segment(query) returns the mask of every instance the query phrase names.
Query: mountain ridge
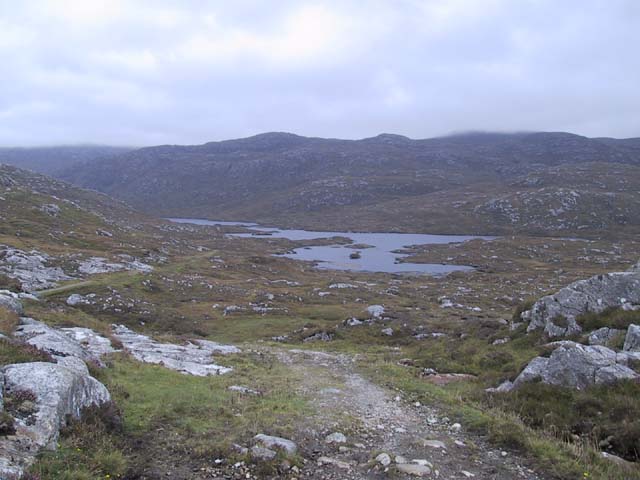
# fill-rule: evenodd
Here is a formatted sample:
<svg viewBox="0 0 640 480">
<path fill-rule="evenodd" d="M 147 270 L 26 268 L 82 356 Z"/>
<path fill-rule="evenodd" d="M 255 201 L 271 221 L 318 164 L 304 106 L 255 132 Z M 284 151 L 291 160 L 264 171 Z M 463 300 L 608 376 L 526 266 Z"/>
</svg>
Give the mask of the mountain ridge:
<svg viewBox="0 0 640 480">
<path fill-rule="evenodd" d="M 249 137 L 194 145 L 164 145 L 147 147 L 76 164 L 56 173 L 57 177 L 82 187 L 98 190 L 128 203 L 140 210 L 157 216 L 198 217 L 222 220 L 248 219 L 288 226 L 321 228 L 398 229 L 429 233 L 450 232 L 451 226 L 442 212 L 458 217 L 461 210 L 465 219 L 459 226 L 471 232 L 502 234 L 513 232 L 552 234 L 601 233 L 615 224 L 625 230 L 640 229 L 640 214 L 635 207 L 637 197 L 630 182 L 617 197 L 606 197 L 599 185 L 604 175 L 606 185 L 613 185 L 619 165 L 627 177 L 640 180 L 640 139 L 591 138 L 566 132 L 467 132 L 425 139 L 415 139 L 389 133 L 357 140 L 306 137 L 286 132 L 268 132 Z M 536 200 L 535 186 L 541 177 L 549 178 L 545 171 L 562 166 L 560 181 L 546 188 Z M 574 206 L 566 197 L 564 186 L 572 183 L 575 175 L 580 181 L 580 195 Z M 485 204 L 501 205 L 506 210 L 522 210 L 518 213 L 501 213 L 497 222 L 495 210 L 483 208 Z M 389 205 L 405 205 L 399 213 Z M 397 223 L 398 213 L 407 220 Z M 557 223 L 558 214 L 566 220 Z M 532 223 L 528 217 L 542 219 Z"/>
</svg>

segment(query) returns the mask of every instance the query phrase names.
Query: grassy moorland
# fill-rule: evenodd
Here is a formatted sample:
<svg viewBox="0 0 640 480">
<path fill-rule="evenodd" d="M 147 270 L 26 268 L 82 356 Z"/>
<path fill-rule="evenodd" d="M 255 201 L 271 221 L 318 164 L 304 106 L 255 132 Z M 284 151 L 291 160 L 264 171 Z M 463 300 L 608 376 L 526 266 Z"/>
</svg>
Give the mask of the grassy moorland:
<svg viewBox="0 0 640 480">
<path fill-rule="evenodd" d="M 31 471 L 34 479 L 155 478 L 168 474 L 176 478 L 206 478 L 225 472 L 215 459 L 224 459 L 223 465 L 252 461 L 232 444 L 246 445 L 256 433 L 265 432 L 297 439 L 303 453 L 290 461 L 305 471 L 325 431 L 310 422 L 327 412 L 332 421 L 321 427 L 360 433 L 363 419 L 354 413 L 322 410 L 309 386 L 344 388 L 321 363 L 304 368 L 282 360 L 294 350 L 319 351 L 354 360 L 347 372 L 402 397 L 402 406 L 420 402 L 463 424 L 466 444 L 477 445 L 477 455 L 492 448 L 503 449 L 546 478 L 586 478 L 621 479 L 638 478 L 636 463 L 614 462 L 597 454 L 599 449 L 637 463 L 640 449 L 639 385 L 628 383 L 579 391 L 533 384 L 511 394 L 487 394 L 484 390 L 514 376 L 535 356 L 548 354 L 547 339 L 512 326 L 511 319 L 521 304 L 583 277 L 627 268 L 640 257 L 640 244 L 635 237 L 581 241 L 547 237 L 513 236 L 456 245 L 423 246 L 409 249 L 413 261 L 475 265 L 476 271 L 440 277 L 321 271 L 306 263 L 272 256 L 295 245 L 287 240 L 224 237 L 225 229 L 164 223 L 140 216 L 99 196 L 76 206 L 67 203 L 55 217 L 40 211 L 42 203 L 61 203 L 39 186 L 40 195 L 27 195 L 19 184 L 2 193 L 0 243 L 25 250 L 37 249 L 50 255 L 50 261 L 75 277 L 41 293 L 39 300 L 24 300 L 25 314 L 54 326 L 84 326 L 109 336 L 112 323 L 122 324 L 160 340 L 180 342 L 193 337 L 237 344 L 243 352 L 216 360 L 234 370 L 228 375 L 202 378 L 186 376 L 155 366 L 141 364 L 121 353 L 108 358 L 104 369 L 92 368 L 92 373 L 110 389 L 114 404 L 88 412 L 64 431 L 57 451 L 43 453 Z M 155 267 L 152 272 L 123 271 L 86 276 L 74 270 L 78 260 L 97 255 L 116 261 L 123 254 L 142 259 Z M 4 338 L 0 343 L 0 364 L 48 359 L 33 349 Z M 624 325 L 638 321 L 637 312 L 612 312 L 580 318 L 585 326 Z M 383 318 L 355 326 L 345 325 L 346 319 L 368 320 L 367 306 L 376 304 L 386 308 Z M 250 471 L 256 475 L 284 475 L 280 458 Z M 0 308 L 0 332 L 10 334 L 19 320 L 16 315 Z M 466 375 L 449 384 L 434 384 L 424 370 Z M 72 292 L 91 297 L 88 303 L 70 306 L 65 301 Z M 236 384 L 256 390 L 260 395 L 242 395 L 227 388 Z M 19 289 L 14 280 L 2 276 L 0 288 Z M 368 464 L 376 450 L 362 452 L 361 464 Z M 307 340 L 320 332 L 319 341 Z"/>
</svg>

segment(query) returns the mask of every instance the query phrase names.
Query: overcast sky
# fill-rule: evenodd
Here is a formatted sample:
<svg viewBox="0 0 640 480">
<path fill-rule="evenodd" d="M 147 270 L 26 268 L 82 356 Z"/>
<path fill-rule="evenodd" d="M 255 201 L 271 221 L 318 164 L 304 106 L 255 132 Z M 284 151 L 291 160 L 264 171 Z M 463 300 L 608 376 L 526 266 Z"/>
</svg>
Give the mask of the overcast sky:
<svg viewBox="0 0 640 480">
<path fill-rule="evenodd" d="M 0 0 L 0 145 L 25 145 L 87 142 L 126 145 L 193 143 L 246 136 L 267 131 L 290 131 L 301 135 L 359 138 L 389 131 L 419 139 L 464 130 L 564 130 L 591 136 L 640 137 L 640 0 L 320 0 L 316 1 L 258 0 Z"/>
</svg>

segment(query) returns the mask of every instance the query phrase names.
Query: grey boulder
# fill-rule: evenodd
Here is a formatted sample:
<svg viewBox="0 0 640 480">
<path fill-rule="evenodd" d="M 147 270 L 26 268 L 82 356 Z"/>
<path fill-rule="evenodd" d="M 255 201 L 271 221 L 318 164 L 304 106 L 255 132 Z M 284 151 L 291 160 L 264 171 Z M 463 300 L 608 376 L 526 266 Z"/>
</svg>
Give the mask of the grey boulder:
<svg viewBox="0 0 640 480">
<path fill-rule="evenodd" d="M 110 401 L 109 392 L 100 382 L 90 376 L 68 368 L 62 365 L 44 362 L 27 363 L 7 365 L 1 369 L 4 378 L 3 389 L 4 398 L 16 392 L 31 392 L 35 399 L 32 413 L 16 418 L 16 434 L 0 441 L 0 478 L 20 475 L 33 461 L 38 451 L 43 448 L 55 449 L 60 429 L 65 423 L 68 416 L 78 418 L 83 408 L 93 405 L 100 405 Z"/>
<path fill-rule="evenodd" d="M 19 315 L 23 313 L 23 308 L 22 304 L 19 299 L 17 294 L 15 294 L 6 290 L 2 290 L 0 293 L 0 306 Z"/>
<path fill-rule="evenodd" d="M 572 342 L 566 341 L 553 351 L 549 358 L 540 357 L 534 358 L 513 382 L 506 382 L 492 391 L 508 391 L 529 382 L 538 381 L 548 384 L 562 386 L 577 389 L 583 389 L 593 385 L 602 384 L 608 384 L 627 379 L 639 379 L 640 375 L 626 365 L 629 359 L 628 355 L 620 354 L 604 346 L 587 346 Z"/>
<path fill-rule="evenodd" d="M 281 437 L 265 435 L 266 434 L 258 434 L 253 438 L 256 444 L 265 448 L 273 450 L 283 450 L 286 454 L 291 455 L 295 454 L 297 451 L 297 445 L 293 441 Z"/>
<path fill-rule="evenodd" d="M 552 337 L 573 335 L 582 332 L 581 328 L 576 321 L 577 316 L 589 312 L 599 313 L 610 307 L 619 307 L 625 309 L 635 309 L 640 307 L 640 272 L 635 267 L 627 272 L 617 272 L 594 276 L 588 279 L 577 281 L 563 288 L 554 294 L 543 297 L 536 302 L 531 309 L 522 313 L 521 318 L 529 323 L 527 331 L 543 329 L 546 334 Z"/>
<path fill-rule="evenodd" d="M 625 339 L 623 350 L 626 351 L 640 351 L 640 325 L 631 324 L 628 328 Z"/>
<path fill-rule="evenodd" d="M 609 346 L 612 342 L 614 340 L 625 332 L 622 330 L 607 327 L 603 327 L 596 330 L 591 333 L 588 338 L 589 345 L 598 345 Z"/>
</svg>

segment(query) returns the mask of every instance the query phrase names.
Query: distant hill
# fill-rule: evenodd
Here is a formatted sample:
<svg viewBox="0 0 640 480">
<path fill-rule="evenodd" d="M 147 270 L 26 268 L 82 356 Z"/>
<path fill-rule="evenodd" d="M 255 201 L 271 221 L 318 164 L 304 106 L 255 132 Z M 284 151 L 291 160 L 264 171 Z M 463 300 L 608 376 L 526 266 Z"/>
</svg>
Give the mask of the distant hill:
<svg viewBox="0 0 640 480">
<path fill-rule="evenodd" d="M 188 146 L 157 146 L 135 150 L 95 162 L 85 162 L 59 173 L 62 179 L 107 193 L 149 213 L 164 216 L 187 216 L 231 220 L 255 220 L 302 227 L 375 229 L 436 232 L 501 233 L 520 231 L 559 234 L 583 232 L 599 233 L 612 227 L 630 231 L 640 227 L 637 186 L 640 182 L 640 140 L 595 139 L 562 132 L 531 133 L 468 133 L 418 141 L 389 133 L 361 140 L 309 138 L 287 133 L 267 133 L 248 138 Z"/>
<path fill-rule="evenodd" d="M 74 146 L 30 147 L 24 147 L 0 148 L 0 163 L 7 164 L 49 175 L 53 175 L 78 163 L 89 163 L 96 160 L 110 157 L 128 152 L 133 149 L 126 147 L 120 147 L 93 145 L 79 145 Z"/>
</svg>

